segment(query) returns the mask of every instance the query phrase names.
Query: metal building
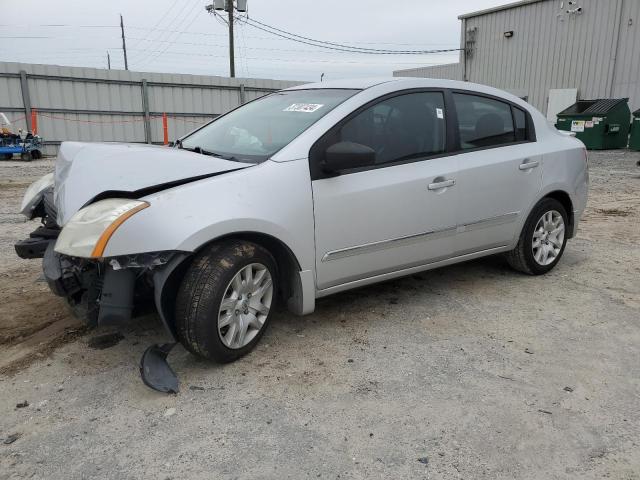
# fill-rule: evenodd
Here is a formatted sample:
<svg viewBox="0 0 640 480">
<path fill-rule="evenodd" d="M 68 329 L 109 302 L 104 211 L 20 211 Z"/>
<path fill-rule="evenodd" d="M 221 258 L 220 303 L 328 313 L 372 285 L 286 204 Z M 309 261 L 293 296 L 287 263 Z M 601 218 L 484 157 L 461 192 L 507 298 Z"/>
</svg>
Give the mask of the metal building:
<svg viewBox="0 0 640 480">
<path fill-rule="evenodd" d="M 629 97 L 632 110 L 640 108 L 640 0 L 525 0 L 461 16 L 461 51 L 459 63 L 397 71 L 393 75 L 455 79 L 485 84 L 506 90 L 527 100 L 554 121 L 556 113 L 580 99 L 611 98 Z"/>
</svg>

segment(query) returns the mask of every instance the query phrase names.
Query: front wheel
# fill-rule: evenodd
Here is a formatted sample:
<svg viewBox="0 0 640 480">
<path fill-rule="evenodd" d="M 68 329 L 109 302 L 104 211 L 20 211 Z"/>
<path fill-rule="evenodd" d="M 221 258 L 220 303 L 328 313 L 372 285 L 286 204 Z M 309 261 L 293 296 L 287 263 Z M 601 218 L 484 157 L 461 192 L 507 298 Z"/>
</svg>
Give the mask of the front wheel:
<svg viewBox="0 0 640 480">
<path fill-rule="evenodd" d="M 553 269 L 560 259 L 564 251 L 567 242 L 566 227 L 568 223 L 568 217 L 565 209 L 560 202 L 552 198 L 545 198 L 536 205 L 526 221 L 516 248 L 506 254 L 506 258 L 511 267 L 519 271 L 533 275 L 541 275 Z"/>
<path fill-rule="evenodd" d="M 261 246 L 248 241 L 230 241 L 213 245 L 198 255 L 188 270 L 179 289 L 176 302 L 176 324 L 179 341 L 193 354 L 223 363 L 235 360 L 251 351 L 263 335 L 269 321 L 276 300 L 277 286 L 276 264 L 271 254 Z"/>
</svg>

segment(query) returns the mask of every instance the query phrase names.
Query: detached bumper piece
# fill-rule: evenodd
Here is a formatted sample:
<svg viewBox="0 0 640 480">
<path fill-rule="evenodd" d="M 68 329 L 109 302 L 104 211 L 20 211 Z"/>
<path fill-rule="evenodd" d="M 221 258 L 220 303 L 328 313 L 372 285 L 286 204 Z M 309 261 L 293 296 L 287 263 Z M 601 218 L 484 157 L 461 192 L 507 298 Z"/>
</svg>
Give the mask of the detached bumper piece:
<svg viewBox="0 0 640 480">
<path fill-rule="evenodd" d="M 162 304 L 162 290 L 176 287 L 170 280 L 171 274 L 188 255 L 181 252 L 163 252 L 147 253 L 99 260 L 76 258 L 56 253 L 54 249 L 55 242 L 49 241 L 44 253 L 43 264 L 44 275 L 53 293 L 66 298 L 75 315 L 83 320 L 91 326 L 104 325 L 122 325 L 130 322 L 132 318 L 147 306 L 152 306 L 155 300 L 160 316 L 172 337 L 174 335 L 165 313 L 172 310 L 171 306 Z M 146 350 L 140 362 L 140 373 L 145 384 L 155 390 L 165 393 L 178 393 L 179 389 L 178 379 L 167 362 L 167 357 L 176 343 L 169 343 L 161 345 L 153 345 Z"/>
<path fill-rule="evenodd" d="M 29 238 L 18 242 L 14 245 L 17 255 L 21 258 L 26 259 L 43 258 L 49 244 L 54 243 L 57 238 L 59 233 L 59 229 L 53 228 L 40 227 L 30 234 Z"/>
<path fill-rule="evenodd" d="M 177 377 L 166 360 L 168 355 L 177 343 L 170 343 L 161 345 L 154 345 L 148 348 L 144 353 L 141 359 L 140 366 L 140 371 L 143 382 L 149 387 L 157 391 L 164 393 L 179 393 L 179 385 Z"/>
</svg>

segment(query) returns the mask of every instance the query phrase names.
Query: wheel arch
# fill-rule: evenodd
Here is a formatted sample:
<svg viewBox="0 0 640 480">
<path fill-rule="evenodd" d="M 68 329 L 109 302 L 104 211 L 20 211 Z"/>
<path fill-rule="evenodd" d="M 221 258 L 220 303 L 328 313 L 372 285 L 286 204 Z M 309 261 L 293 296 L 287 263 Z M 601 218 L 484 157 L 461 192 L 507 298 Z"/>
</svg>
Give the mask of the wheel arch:
<svg viewBox="0 0 640 480">
<path fill-rule="evenodd" d="M 296 310 L 291 305 L 291 299 L 300 294 L 299 275 L 301 268 L 299 261 L 289 246 L 282 241 L 268 234 L 252 231 L 241 231 L 223 235 L 210 240 L 201 245 L 192 253 L 183 253 L 176 256 L 165 269 L 158 271 L 153 277 L 155 289 L 155 303 L 162 320 L 169 332 L 176 338 L 175 321 L 175 307 L 178 288 L 196 255 L 215 243 L 231 240 L 241 240 L 253 242 L 265 248 L 274 256 L 278 270 L 279 289 L 281 299 L 286 301 L 289 305 L 289 309 Z"/>
<path fill-rule="evenodd" d="M 574 233 L 574 221 L 575 215 L 572 201 L 570 195 L 566 191 L 560 190 L 555 190 L 548 193 L 542 198 L 552 198 L 556 200 L 562 204 L 567 214 L 569 224 L 567 229 L 568 231 L 568 238 L 572 238 Z"/>
</svg>

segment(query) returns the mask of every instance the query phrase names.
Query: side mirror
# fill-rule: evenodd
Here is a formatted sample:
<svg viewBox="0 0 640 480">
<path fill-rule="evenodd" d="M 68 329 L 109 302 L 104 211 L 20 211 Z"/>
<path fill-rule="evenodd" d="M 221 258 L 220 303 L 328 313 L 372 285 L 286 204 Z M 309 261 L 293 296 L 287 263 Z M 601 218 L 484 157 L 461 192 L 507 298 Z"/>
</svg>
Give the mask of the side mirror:
<svg viewBox="0 0 640 480">
<path fill-rule="evenodd" d="M 339 142 L 327 148 L 325 155 L 325 159 L 322 166 L 325 171 L 333 172 L 372 165 L 375 163 L 376 153 L 373 149 L 365 145 L 352 142 Z"/>
</svg>

